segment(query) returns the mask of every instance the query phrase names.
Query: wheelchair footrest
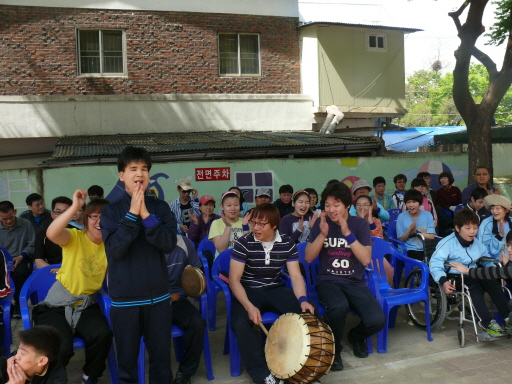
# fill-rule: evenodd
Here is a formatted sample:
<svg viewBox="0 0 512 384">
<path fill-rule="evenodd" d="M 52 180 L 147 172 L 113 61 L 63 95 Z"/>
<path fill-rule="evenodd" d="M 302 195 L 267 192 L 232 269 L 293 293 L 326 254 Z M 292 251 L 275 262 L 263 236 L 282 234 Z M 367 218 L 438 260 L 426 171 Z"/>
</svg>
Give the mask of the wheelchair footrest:
<svg viewBox="0 0 512 384">
<path fill-rule="evenodd" d="M 494 337 L 490 335 L 486 332 L 479 332 L 477 335 L 478 342 L 479 341 L 491 341 L 502 340 L 507 337 Z"/>
</svg>

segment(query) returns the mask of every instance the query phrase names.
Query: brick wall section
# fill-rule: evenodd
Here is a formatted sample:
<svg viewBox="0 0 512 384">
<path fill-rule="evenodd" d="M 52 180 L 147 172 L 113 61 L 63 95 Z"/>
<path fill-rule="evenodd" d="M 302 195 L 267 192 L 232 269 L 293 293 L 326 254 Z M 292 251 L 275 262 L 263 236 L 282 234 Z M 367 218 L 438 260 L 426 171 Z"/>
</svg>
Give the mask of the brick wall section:
<svg viewBox="0 0 512 384">
<path fill-rule="evenodd" d="M 49 95 L 80 94 L 84 95 L 125 94 L 253 93 L 258 94 L 272 93 L 289 94 L 300 93 L 300 69 L 297 18 L 224 14 L 106 10 L 5 6 L 0 6 L 0 95 Z M 76 37 L 76 28 L 118 28 L 126 30 L 126 42 L 128 78 L 86 78 L 77 76 Z M 222 77 L 218 75 L 218 32 L 261 33 L 261 77 Z"/>
</svg>

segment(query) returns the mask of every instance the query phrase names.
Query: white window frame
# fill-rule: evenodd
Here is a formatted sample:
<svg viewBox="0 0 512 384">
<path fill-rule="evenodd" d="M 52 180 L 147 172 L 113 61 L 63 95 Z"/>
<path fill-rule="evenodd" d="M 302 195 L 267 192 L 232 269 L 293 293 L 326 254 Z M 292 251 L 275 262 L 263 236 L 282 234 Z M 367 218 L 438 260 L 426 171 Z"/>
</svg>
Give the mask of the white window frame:
<svg viewBox="0 0 512 384">
<path fill-rule="evenodd" d="M 218 33 L 218 62 L 219 66 L 218 70 L 219 76 L 224 77 L 261 77 L 261 39 L 259 33 Z M 258 74 L 241 74 L 241 67 L 240 62 L 241 64 L 240 49 L 240 35 L 254 35 L 258 36 L 258 67 L 259 71 Z M 237 54 L 238 74 L 220 74 L 220 35 L 237 35 Z"/>
<path fill-rule="evenodd" d="M 234 175 L 234 179 L 236 186 L 242 190 L 253 190 L 253 201 L 248 204 L 255 204 L 254 199 L 255 199 L 256 189 L 261 188 L 268 188 L 272 190 L 273 198 L 272 196 L 274 202 L 279 196 L 279 194 L 276 190 L 275 185 L 275 175 L 273 170 L 261 170 L 257 171 L 235 171 Z M 272 178 L 272 186 L 260 186 L 256 184 L 256 173 L 270 173 Z M 251 180 L 252 185 L 245 186 L 243 185 L 237 185 L 237 174 L 251 174 Z"/>
<path fill-rule="evenodd" d="M 384 33 L 369 33 L 369 31 L 366 35 L 365 45 L 366 51 L 375 52 L 386 52 L 387 50 L 387 35 Z M 375 47 L 370 47 L 370 38 L 371 36 L 375 36 L 377 42 L 379 37 L 382 37 L 384 42 L 384 46 L 383 48 Z"/>
<path fill-rule="evenodd" d="M 126 42 L 126 32 L 124 29 L 102 28 L 76 28 L 76 47 L 77 65 L 78 77 L 127 77 L 127 65 Z M 123 72 L 115 73 L 104 73 L 100 71 L 99 73 L 82 73 L 81 65 L 80 46 L 80 31 L 96 31 L 101 34 L 104 31 L 122 31 L 122 50 L 123 68 Z M 101 70 L 103 66 L 103 48 L 102 46 L 103 40 L 101 37 L 99 40 L 100 66 Z"/>
</svg>

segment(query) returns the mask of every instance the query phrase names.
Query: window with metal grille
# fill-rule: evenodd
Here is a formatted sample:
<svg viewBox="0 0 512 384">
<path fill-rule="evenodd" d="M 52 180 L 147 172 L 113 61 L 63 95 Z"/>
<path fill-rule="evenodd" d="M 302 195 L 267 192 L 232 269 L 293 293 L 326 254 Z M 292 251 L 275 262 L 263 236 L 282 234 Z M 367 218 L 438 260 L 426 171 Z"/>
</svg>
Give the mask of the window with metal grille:
<svg viewBox="0 0 512 384">
<path fill-rule="evenodd" d="M 118 76 L 126 74 L 125 43 L 124 30 L 78 30 L 78 51 L 79 73 L 81 75 Z"/>
<path fill-rule="evenodd" d="M 219 34 L 219 74 L 222 76 L 260 76 L 260 45 L 259 34 L 224 34 Z"/>
<path fill-rule="evenodd" d="M 366 36 L 366 51 L 386 51 L 387 49 L 386 38 L 386 34 L 375 34 L 367 33 Z"/>
</svg>

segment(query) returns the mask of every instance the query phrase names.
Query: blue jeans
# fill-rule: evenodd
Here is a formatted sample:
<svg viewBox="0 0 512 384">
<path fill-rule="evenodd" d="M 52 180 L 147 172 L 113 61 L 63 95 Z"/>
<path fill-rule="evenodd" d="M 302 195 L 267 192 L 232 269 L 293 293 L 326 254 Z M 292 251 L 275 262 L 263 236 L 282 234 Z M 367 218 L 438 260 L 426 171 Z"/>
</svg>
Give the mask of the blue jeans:
<svg viewBox="0 0 512 384">
<path fill-rule="evenodd" d="M 333 282 L 321 282 L 317 284 L 317 290 L 320 301 L 326 310 L 327 321 L 333 332 L 335 343 L 335 350 L 337 354 L 342 351 L 341 342 L 345 325 L 346 317 L 350 309 L 354 312 L 361 318 L 360 323 L 350 331 L 354 338 L 361 341 L 378 332 L 384 327 L 386 320 L 382 309 L 377 301 L 366 286 L 359 286 L 348 284 L 341 284 Z"/>
</svg>

